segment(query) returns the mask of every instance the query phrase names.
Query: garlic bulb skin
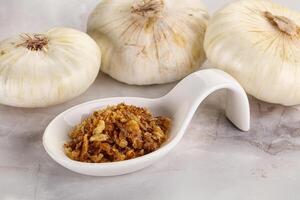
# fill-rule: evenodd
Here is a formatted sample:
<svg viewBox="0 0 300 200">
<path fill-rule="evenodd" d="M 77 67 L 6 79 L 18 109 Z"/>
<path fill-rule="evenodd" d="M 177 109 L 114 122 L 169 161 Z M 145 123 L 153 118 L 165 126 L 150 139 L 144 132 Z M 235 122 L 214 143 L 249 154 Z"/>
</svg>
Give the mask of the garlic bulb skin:
<svg viewBox="0 0 300 200">
<path fill-rule="evenodd" d="M 257 98 L 267 102 L 288 105 L 300 104 L 300 24 L 300 14 L 290 10 L 280 5 L 267 0 L 242 0 L 230 4 L 217 12 L 210 20 L 205 37 L 204 45 L 205 51 L 209 61 L 215 66 L 229 73 L 238 80 L 247 92 Z"/>
<path fill-rule="evenodd" d="M 102 52 L 102 61 L 101 70 L 116 79 L 127 84 L 144 85 L 165 83 L 178 80 L 198 69 L 205 59 L 205 55 L 203 47 L 203 41 L 208 19 L 208 14 L 200 0 L 125 0 L 103 0 L 95 9 L 88 19 L 88 33 L 98 44 Z"/>
<path fill-rule="evenodd" d="M 15 37 L 9 38 L 0 42 L 0 103 L 12 106 L 21 107 L 44 107 L 64 102 L 73 98 L 84 92 L 94 81 L 99 71 L 101 60 L 101 56 L 100 49 L 93 39 L 86 34 L 76 30 L 67 28 L 54 28 L 42 34 L 22 34 Z"/>
</svg>

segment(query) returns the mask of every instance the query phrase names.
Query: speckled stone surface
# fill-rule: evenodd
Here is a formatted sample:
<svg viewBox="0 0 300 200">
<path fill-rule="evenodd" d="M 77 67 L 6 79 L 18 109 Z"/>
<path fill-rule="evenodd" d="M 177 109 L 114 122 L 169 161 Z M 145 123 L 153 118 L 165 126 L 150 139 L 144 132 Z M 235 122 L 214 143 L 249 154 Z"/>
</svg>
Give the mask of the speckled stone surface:
<svg viewBox="0 0 300 200">
<path fill-rule="evenodd" d="M 247 132 L 239 132 L 224 116 L 222 105 L 222 92 L 212 95 L 199 107 L 182 140 L 170 154 L 159 162 L 146 169 L 132 174 L 114 177 L 90 177 L 74 173 L 62 167 L 53 161 L 45 152 L 42 145 L 42 134 L 48 123 L 59 113 L 72 106 L 86 101 L 104 97 L 123 96 L 137 96 L 154 98 L 164 95 L 173 87 L 175 83 L 162 85 L 141 87 L 122 84 L 101 73 L 88 91 L 79 97 L 67 103 L 48 108 L 38 109 L 22 109 L 0 105 L 0 200 L 24 199 L 79 199 L 129 199 L 136 200 L 140 199 L 151 200 L 177 199 L 248 200 L 299 200 L 300 193 L 300 107 L 286 107 L 265 103 L 250 97 L 251 113 L 251 130 Z M 67 26 L 85 30 L 87 17 L 92 8 L 97 4 L 97 0 L 0 0 L 0 39 L 21 32 L 42 31 L 53 26 Z M 211 13 L 230 0 L 205 0 Z M 276 0 L 294 9 L 300 10 L 300 3 L 296 0 Z"/>
</svg>

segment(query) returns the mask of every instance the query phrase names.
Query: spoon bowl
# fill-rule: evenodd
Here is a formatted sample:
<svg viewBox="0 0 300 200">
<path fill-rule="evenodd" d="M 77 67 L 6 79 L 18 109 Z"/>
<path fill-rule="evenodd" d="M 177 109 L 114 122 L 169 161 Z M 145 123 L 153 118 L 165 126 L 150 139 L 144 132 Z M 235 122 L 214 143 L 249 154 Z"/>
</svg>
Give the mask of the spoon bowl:
<svg viewBox="0 0 300 200">
<path fill-rule="evenodd" d="M 139 170 L 152 164 L 167 154 L 181 139 L 194 113 L 201 102 L 210 94 L 219 89 L 227 89 L 227 93 L 224 99 L 225 103 L 225 113 L 228 119 L 232 121 L 234 125 L 243 131 L 249 130 L 250 122 L 250 115 L 248 99 L 242 87 L 229 75 L 222 71 L 215 69 L 209 69 L 196 72 L 188 76 L 180 82 L 165 96 L 155 99 L 150 99 L 134 97 L 121 97 L 101 99 L 84 103 L 71 108 L 65 111 L 52 120 L 44 132 L 43 141 L 44 148 L 51 158 L 63 166 L 75 172 L 88 175 L 99 176 L 109 176 L 125 174 Z M 169 116 L 172 120 L 172 126 L 167 140 L 160 148 L 153 152 L 140 157 L 128 160 L 108 163 L 87 163 L 75 161 L 68 158 L 65 154 L 63 148 L 64 142 L 68 140 L 68 133 L 74 126 L 78 124 L 86 117 L 96 110 L 104 108 L 110 105 L 115 105 L 120 103 L 124 103 L 147 108 L 152 112 L 154 116 Z"/>
</svg>

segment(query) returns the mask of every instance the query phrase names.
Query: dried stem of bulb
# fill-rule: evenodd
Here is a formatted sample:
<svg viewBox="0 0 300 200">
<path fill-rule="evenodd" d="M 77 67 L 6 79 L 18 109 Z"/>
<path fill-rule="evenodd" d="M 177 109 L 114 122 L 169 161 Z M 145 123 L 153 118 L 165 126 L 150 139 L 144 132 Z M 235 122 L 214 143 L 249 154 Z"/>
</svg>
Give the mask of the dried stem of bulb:
<svg viewBox="0 0 300 200">
<path fill-rule="evenodd" d="M 27 35 L 29 34 L 20 35 L 20 37 L 25 41 L 17 46 L 23 46 L 32 51 L 45 51 L 46 53 L 47 49 L 46 46 L 47 46 L 49 41 L 47 37 L 45 35 L 39 34 L 34 34 L 33 36 Z"/>
<path fill-rule="evenodd" d="M 264 11 L 264 16 L 277 28 L 282 32 L 286 33 L 287 34 L 292 37 L 297 36 L 299 33 L 300 28 L 299 28 L 295 22 L 290 19 L 287 18 L 283 16 L 278 16 L 274 15 L 271 13 L 267 11 L 265 13 Z"/>
<path fill-rule="evenodd" d="M 143 0 L 138 3 L 137 3 L 131 7 L 131 13 L 134 13 L 141 16 L 146 17 L 154 17 L 159 15 L 162 11 L 164 7 L 164 0 Z"/>
</svg>

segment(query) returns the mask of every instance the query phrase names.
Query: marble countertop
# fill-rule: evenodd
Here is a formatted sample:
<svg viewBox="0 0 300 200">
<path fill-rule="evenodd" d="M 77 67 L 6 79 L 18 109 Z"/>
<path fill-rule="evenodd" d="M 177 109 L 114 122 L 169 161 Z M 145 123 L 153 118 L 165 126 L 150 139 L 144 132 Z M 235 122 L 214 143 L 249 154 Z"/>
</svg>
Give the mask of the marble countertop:
<svg viewBox="0 0 300 200">
<path fill-rule="evenodd" d="M 62 167 L 53 161 L 45 152 L 42 145 L 42 134 L 48 123 L 59 113 L 72 106 L 86 101 L 105 97 L 122 96 L 137 96 L 154 98 L 164 95 L 173 87 L 175 83 L 162 85 L 141 87 L 122 84 L 101 73 L 93 85 L 81 96 L 67 103 L 48 108 L 32 109 L 16 108 L 0 105 L 0 199 L 6 200 L 25 199 L 73 199 L 109 199 L 116 200 L 121 199 L 144 200 L 165 199 L 179 200 L 184 199 L 231 200 L 235 199 L 252 200 L 283 200 L 298 200 L 300 195 L 300 107 L 286 107 L 265 103 L 250 97 L 251 111 L 251 130 L 247 132 L 240 132 L 225 118 L 222 107 L 222 92 L 212 95 L 199 107 L 182 140 L 166 157 L 157 163 L 141 171 L 127 175 L 112 177 L 90 177 L 74 173 Z M 85 30 L 85 22 L 89 12 L 97 4 L 98 0 L 0 0 L 0 39 L 19 32 L 23 32 L 44 30 L 52 26 L 67 26 Z M 211 13 L 230 0 L 204 0 Z M 290 7 L 300 10 L 299 0 L 276 0 Z"/>
</svg>

